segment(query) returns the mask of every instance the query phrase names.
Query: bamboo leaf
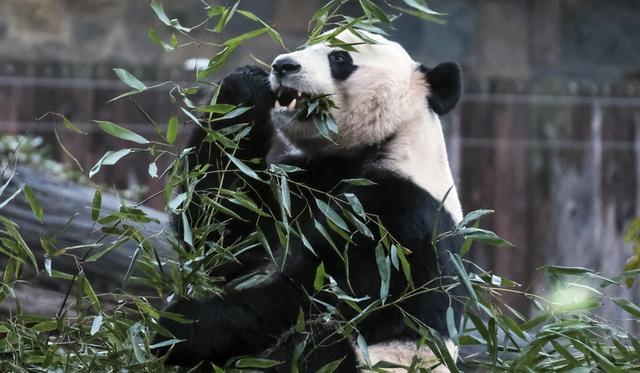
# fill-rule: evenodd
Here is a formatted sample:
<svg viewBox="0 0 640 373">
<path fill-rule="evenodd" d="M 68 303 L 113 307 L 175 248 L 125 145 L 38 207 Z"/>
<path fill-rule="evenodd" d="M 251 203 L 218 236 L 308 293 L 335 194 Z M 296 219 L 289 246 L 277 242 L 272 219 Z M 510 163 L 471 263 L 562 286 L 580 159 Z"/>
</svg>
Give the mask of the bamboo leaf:
<svg viewBox="0 0 640 373">
<path fill-rule="evenodd" d="M 4 184 L 0 185 L 0 197 L 3 195 L 4 191 L 5 191 L 15 175 L 15 170 L 12 170 L 9 176 Z"/>
<path fill-rule="evenodd" d="M 28 257 L 36 272 L 38 272 L 38 267 L 37 262 L 33 253 L 20 234 L 18 228 L 17 224 L 13 222 L 4 216 L 0 215 L 0 222 L 2 222 L 4 226 L 5 230 L 4 234 L 8 235 L 15 243 L 15 249 L 20 252 L 20 257 L 24 256 Z M 8 269 L 5 269 L 5 275 L 7 275 Z"/>
<path fill-rule="evenodd" d="M 245 10 L 238 10 L 238 13 L 254 21 L 258 22 L 265 28 L 267 33 L 271 38 L 275 42 L 279 44 L 286 49 L 281 36 L 277 31 L 268 24 L 261 19 L 256 16 L 255 14 Z"/>
<path fill-rule="evenodd" d="M 222 14 L 217 23 L 214 29 L 214 32 L 219 33 L 220 33 L 232 18 L 235 13 L 240 2 L 239 0 L 231 7 L 224 7 Z"/>
<path fill-rule="evenodd" d="M 484 209 L 480 209 L 478 210 L 472 211 L 466 214 L 464 217 L 457 225 L 459 228 L 465 227 L 470 224 L 470 223 L 478 220 L 482 217 L 486 215 L 494 213 L 494 210 Z"/>
<path fill-rule="evenodd" d="M 235 118 L 243 114 L 252 108 L 250 107 L 236 107 L 236 108 L 228 112 L 224 115 L 218 118 L 215 118 L 211 120 L 213 122 L 222 120 L 226 120 Z"/>
<path fill-rule="evenodd" d="M 342 256 L 335 244 L 331 238 L 331 237 L 324 226 L 319 222 L 315 219 L 314 220 L 314 226 L 315 228 L 331 246 L 338 255 L 342 258 Z"/>
<path fill-rule="evenodd" d="M 114 68 L 113 70 L 121 81 L 130 87 L 134 89 L 139 92 L 146 90 L 147 86 L 130 73 L 122 68 Z"/>
<path fill-rule="evenodd" d="M 97 120 L 95 121 L 102 130 L 111 135 L 122 139 L 135 142 L 139 144 L 148 144 L 149 142 L 147 139 L 126 128 L 120 126 L 112 122 L 108 121 L 99 121 Z"/>
<path fill-rule="evenodd" d="M 375 249 L 376 262 L 381 280 L 380 289 L 380 297 L 383 301 L 383 304 L 389 293 L 390 278 L 391 272 L 390 266 L 390 261 L 389 257 L 385 256 L 384 249 L 382 245 L 378 244 Z"/>
<path fill-rule="evenodd" d="M 112 165 L 116 164 L 119 160 L 130 153 L 131 153 L 131 149 L 122 149 L 118 151 L 107 151 L 103 157 L 93 166 L 89 173 L 89 178 L 93 177 L 94 175 L 98 173 L 103 165 Z"/>
<path fill-rule="evenodd" d="M 186 199 L 187 199 L 188 195 L 185 191 L 175 196 L 167 203 L 167 207 L 171 210 L 177 210 L 183 203 Z"/>
<path fill-rule="evenodd" d="M 152 9 L 156 15 L 159 20 L 166 25 L 174 28 L 179 31 L 187 33 L 193 29 L 182 26 L 177 19 L 169 19 L 166 13 L 162 4 L 159 0 L 152 0 L 150 5 Z"/>
<path fill-rule="evenodd" d="M 187 341 L 183 339 L 179 339 L 173 338 L 171 339 L 165 340 L 161 342 L 154 344 L 150 345 L 149 348 L 151 350 L 159 349 L 159 348 L 168 346 L 172 346 L 181 342 Z"/>
<path fill-rule="evenodd" d="M 237 36 L 224 42 L 224 48 L 212 58 L 208 66 L 204 69 L 197 72 L 197 79 L 201 80 L 220 69 L 226 62 L 235 49 L 243 42 L 247 40 L 258 36 L 268 31 L 268 28 L 264 27 Z"/>
<path fill-rule="evenodd" d="M 365 214 L 364 209 L 361 203 L 357 197 L 357 196 L 352 193 L 344 193 L 344 195 L 355 213 L 361 217 L 365 218 Z"/>
<path fill-rule="evenodd" d="M 170 51 L 174 49 L 177 45 L 177 40 L 174 35 L 171 36 L 170 43 L 163 41 L 153 28 L 149 28 L 147 36 L 151 40 L 162 47 L 166 51 Z"/>
<path fill-rule="evenodd" d="M 52 262 L 51 257 L 47 256 L 45 256 L 44 261 L 44 266 L 47 273 L 51 278 L 52 275 Z"/>
<path fill-rule="evenodd" d="M 211 105 L 205 105 L 197 107 L 196 110 L 199 112 L 205 113 L 220 114 L 224 114 L 228 113 L 237 107 L 235 105 L 227 104 L 213 104 Z"/>
<path fill-rule="evenodd" d="M 338 213 L 333 209 L 325 202 L 316 198 L 315 200 L 316 204 L 321 212 L 332 222 L 337 226 L 345 231 L 350 231 L 346 223 Z"/>
<path fill-rule="evenodd" d="M 363 10 L 364 10 L 368 17 L 372 17 L 386 24 L 390 24 L 391 20 L 389 18 L 382 9 L 372 2 L 365 0 L 359 0 L 360 4 Z"/>
<path fill-rule="evenodd" d="M 177 116 L 174 115 L 169 119 L 168 124 L 166 136 L 167 142 L 172 145 L 175 141 L 177 137 L 178 131 L 178 120 Z"/>
<path fill-rule="evenodd" d="M 431 15 L 443 15 L 443 13 L 441 13 L 434 11 L 428 7 L 424 1 L 425 0 L 403 0 L 404 3 L 412 8 L 413 8 L 423 13 Z"/>
<path fill-rule="evenodd" d="M 283 205 L 289 217 L 290 215 L 291 217 L 291 200 L 290 191 L 286 175 L 282 175 L 280 179 L 280 193 L 282 200 Z"/>
<path fill-rule="evenodd" d="M 375 238 L 372 232 L 367 225 L 363 222 L 357 217 L 350 212 L 346 210 L 342 210 L 345 217 L 355 225 L 358 231 L 367 237 L 371 239 Z"/>
<path fill-rule="evenodd" d="M 187 218 L 186 213 L 183 212 L 181 215 L 182 217 L 183 237 L 183 241 L 191 246 L 193 246 L 193 234 Z"/>
<path fill-rule="evenodd" d="M 274 367 L 281 364 L 281 362 L 273 360 L 257 358 L 243 358 L 236 360 L 234 365 L 238 368 L 258 368 L 265 369 Z"/>
<path fill-rule="evenodd" d="M 101 305 L 94 290 L 89 281 L 86 277 L 82 276 L 82 288 L 84 293 L 87 297 L 88 298 L 90 303 L 96 312 L 100 312 L 101 310 Z"/>
<path fill-rule="evenodd" d="M 456 254 L 448 252 L 451 258 L 451 261 L 458 274 L 459 279 L 467 290 L 475 305 L 479 304 L 478 303 L 478 298 L 472 285 L 466 270 L 464 266 L 460 257 Z"/>
<path fill-rule="evenodd" d="M 61 117 L 63 121 L 63 124 L 66 128 L 78 133 L 85 135 L 87 133 L 81 130 L 75 125 L 65 116 L 60 114 Z"/>
<path fill-rule="evenodd" d="M 454 342 L 457 341 L 458 335 L 457 327 L 456 327 L 453 307 L 449 306 L 446 311 L 446 320 L 447 328 L 450 337 Z"/>
<path fill-rule="evenodd" d="M 411 268 L 409 261 L 407 260 L 405 251 L 407 251 L 408 250 L 403 247 L 398 247 L 397 252 L 398 258 L 400 262 L 402 269 L 403 274 L 412 289 L 415 288 L 412 277 Z"/>
<path fill-rule="evenodd" d="M 4 201 L 0 202 L 0 209 L 2 209 L 4 207 L 12 200 L 23 191 L 24 186 L 22 186 L 16 190 L 13 194 L 8 197 Z"/>
<path fill-rule="evenodd" d="M 376 185 L 378 184 L 370 180 L 363 178 L 352 178 L 350 179 L 343 179 L 342 182 L 353 185 L 360 186 L 371 186 Z"/>
<path fill-rule="evenodd" d="M 27 201 L 31 209 L 34 216 L 42 223 L 43 219 L 43 210 L 32 189 L 26 184 L 23 189 L 24 194 Z"/>
<path fill-rule="evenodd" d="M 336 371 L 340 365 L 345 359 L 345 357 L 342 358 L 331 362 L 323 366 L 315 372 L 318 373 L 332 373 Z"/>
<path fill-rule="evenodd" d="M 233 156 L 229 154 L 227 154 L 228 158 L 236 165 L 241 172 L 250 177 L 257 180 L 261 180 L 254 170 L 251 169 L 251 168 L 241 161 Z"/>
<path fill-rule="evenodd" d="M 464 242 L 460 250 L 460 256 L 463 257 L 467 254 L 470 248 L 473 243 L 473 239 L 469 238 L 465 238 Z"/>
<path fill-rule="evenodd" d="M 158 176 L 158 170 L 156 162 L 151 162 L 148 166 L 148 174 L 153 178 L 157 178 Z"/>
<path fill-rule="evenodd" d="M 90 335 L 95 335 L 100 329 L 102 325 L 103 319 L 104 318 L 100 315 L 98 315 L 94 317 L 90 331 Z"/>
<path fill-rule="evenodd" d="M 357 337 L 356 341 L 358 349 L 360 352 L 368 367 L 372 366 L 371 365 L 371 361 L 369 353 L 368 346 L 363 336 L 361 334 Z"/>
<path fill-rule="evenodd" d="M 546 272 L 554 274 L 563 275 L 580 276 L 589 274 L 595 272 L 594 270 L 582 267 L 557 266 L 549 265 L 540 268 Z"/>
<path fill-rule="evenodd" d="M 613 301 L 624 310 L 636 318 L 640 320 L 640 307 L 628 300 L 623 298 L 613 298 Z"/>
<path fill-rule="evenodd" d="M 85 259 L 85 262 L 94 262 L 100 259 L 107 254 L 115 249 L 120 247 L 129 240 L 129 237 L 123 237 L 110 244 L 104 245 L 103 244 L 102 248 Z"/>
<path fill-rule="evenodd" d="M 97 187 L 99 188 L 96 188 L 92 202 L 92 209 L 91 216 L 93 221 L 97 221 L 99 217 L 101 209 L 102 203 L 102 197 L 101 188 Z"/>
<path fill-rule="evenodd" d="M 317 267 L 313 284 L 314 284 L 314 289 L 317 291 L 321 291 L 324 285 L 325 269 L 324 264 L 322 261 L 318 267 Z"/>
<path fill-rule="evenodd" d="M 47 320 L 49 321 L 45 321 L 38 323 L 32 327 L 32 330 L 36 332 L 47 332 L 55 330 L 58 328 L 58 324 L 57 320 Z"/>
</svg>

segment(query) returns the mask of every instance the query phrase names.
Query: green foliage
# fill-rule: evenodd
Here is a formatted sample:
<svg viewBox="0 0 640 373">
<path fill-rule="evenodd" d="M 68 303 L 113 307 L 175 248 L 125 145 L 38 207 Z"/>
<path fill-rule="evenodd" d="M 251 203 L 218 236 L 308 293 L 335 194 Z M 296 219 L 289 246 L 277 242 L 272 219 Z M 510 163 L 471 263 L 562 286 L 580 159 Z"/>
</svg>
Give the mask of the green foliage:
<svg viewBox="0 0 640 373">
<path fill-rule="evenodd" d="M 227 201 L 261 217 L 275 226 L 282 249 L 288 250 L 291 237 L 299 237 L 308 251 L 315 252 L 291 211 L 291 194 L 312 196 L 308 201 L 322 212 L 314 217 L 316 230 L 349 267 L 348 244 L 355 233 L 374 238 L 369 227 L 375 226 L 381 238 L 375 250 L 380 289 L 377 299 L 353 298 L 348 290 L 339 288 L 321 263 L 316 270 L 311 300 L 324 310 L 325 316 L 337 322 L 344 337 L 353 338 L 369 366 L 367 342 L 358 331 L 358 322 L 381 307 L 398 307 L 401 300 L 429 291 L 444 291 L 461 285 L 468 291 L 468 299 L 451 299 L 466 304 L 462 325 L 454 324 L 452 308 L 447 313 L 448 330 L 457 345 L 473 348 L 474 354 L 462 356 L 466 366 L 492 371 L 631 371 L 640 369 L 640 342 L 633 336 L 594 316 L 593 310 L 610 300 L 636 321 L 640 318 L 640 308 L 626 299 L 606 297 L 604 290 L 636 275 L 637 266 L 611 280 L 589 269 L 570 267 L 544 267 L 552 281 L 553 291 L 545 296 L 524 292 L 516 283 L 481 268 L 464 258 L 474 242 L 506 246 L 510 243 L 478 225 L 479 219 L 493 211 L 485 210 L 472 211 L 450 232 L 434 232 L 434 243 L 449 236 L 461 236 L 466 239 L 460 255 L 448 253 L 458 272 L 450 285 L 414 284 L 409 264 L 412 252 L 394 239 L 375 216 L 368 214 L 354 194 L 334 195 L 322 193 L 288 179 L 289 174 L 300 170 L 287 165 L 272 165 L 266 170 L 256 172 L 247 165 L 255 160 L 236 158 L 237 144 L 250 130 L 245 124 L 219 130 L 215 121 L 239 116 L 249 108 L 217 104 L 217 91 L 208 105 L 195 106 L 191 99 L 199 89 L 170 81 L 150 87 L 122 68 L 114 70 L 119 79 L 132 89 L 113 100 L 139 95 L 165 84 L 173 85 L 169 99 L 176 104 L 175 113 L 169 118 L 165 129 L 132 100 L 158 135 L 147 139 L 113 122 L 95 121 L 106 134 L 132 142 L 132 147 L 107 152 L 88 173 L 91 178 L 105 166 L 122 167 L 121 159 L 134 152 L 149 155 L 149 175 L 167 179 L 165 192 L 150 197 L 165 198 L 168 212 L 184 224 L 180 237 L 168 232 L 150 232 L 148 226 L 158 221 L 124 199 L 118 211 L 102 211 L 102 190 L 97 188 L 91 204 L 91 217 L 104 235 L 96 242 L 83 245 L 83 255 L 74 247 L 56 247 L 52 239 L 42 237 L 45 268 L 41 273 L 35 257 L 20 235 L 17 225 L 0 215 L 0 252 L 4 263 L 0 302 L 16 302 L 18 311 L 0 323 L 0 371 L 132 371 L 171 372 L 150 349 L 182 342 L 173 338 L 154 346 L 150 345 L 153 334 L 169 335 L 157 322 L 161 316 L 184 323 L 182 316 L 159 310 L 163 300 L 208 296 L 221 292 L 222 279 L 210 275 L 241 252 L 260 248 L 271 254 L 273 249 L 260 230 L 231 243 L 222 234 L 216 242 L 208 241 L 211 232 L 221 231 L 233 220 L 243 218 L 224 206 Z M 196 80 L 201 80 L 216 72 L 244 41 L 266 35 L 276 43 L 283 44 L 280 34 L 257 16 L 241 8 L 240 0 L 230 6 L 204 3 L 204 22 L 189 28 L 170 18 L 159 0 L 151 0 L 151 9 L 172 33 L 167 42 L 150 28 L 148 38 L 168 51 L 194 43 L 193 32 L 217 35 L 237 16 L 253 22 L 253 29 L 223 42 L 208 66 L 197 72 Z M 349 29 L 361 37 L 363 43 L 372 43 L 360 30 L 382 33 L 403 13 L 438 22 L 444 19 L 422 0 L 385 1 L 357 0 L 363 14 L 355 19 L 339 13 L 348 0 L 330 0 L 312 16 L 308 44 L 326 42 L 346 49 L 354 48 L 335 38 L 339 31 Z M 14 286 L 23 279 L 24 266 L 30 266 L 41 276 L 54 278 L 69 290 L 57 316 L 37 316 L 21 313 Z M 137 244 L 120 290 L 99 295 L 84 275 L 83 265 L 97 261 L 129 240 Z M 180 119 L 185 117 L 207 133 L 203 146 L 222 150 L 227 158 L 215 165 L 193 165 L 188 172 L 182 165 L 194 149 L 180 150 L 176 144 Z M 265 211 L 241 187 L 225 188 L 223 184 L 210 190 L 194 191 L 198 181 L 212 173 L 222 178 L 232 173 L 260 181 L 269 186 L 280 205 L 278 211 Z M 439 361 L 428 362 L 432 368 L 442 363 L 455 372 L 459 370 L 440 335 L 405 312 L 405 324 L 422 336 L 418 344 L 434 351 Z M 327 113 L 332 104 L 329 97 L 317 97 L 306 114 L 315 116 L 319 132 L 329 138 L 338 128 Z M 281 363 L 247 356 L 233 360 L 215 371 L 265 369 Z M 503 301 L 506 294 L 519 294 L 529 300 L 537 312 L 531 319 L 524 316 Z M 328 293 L 358 312 L 358 316 L 347 320 L 334 306 L 321 302 L 321 293 Z M 409 284 L 398 298 L 388 298 L 391 273 L 400 272 Z M 76 273 L 63 273 L 54 269 L 60 256 L 71 256 L 77 263 Z M 259 272 L 229 284 L 241 289 L 257 285 L 267 277 Z M 24 193 L 37 219 L 47 219 L 33 192 L 25 186 Z M 13 175 L 3 176 L 5 181 L 0 184 L 0 210 L 16 196 L 6 188 Z M 205 213 L 193 225 L 187 224 L 186 209 L 196 202 Z M 151 239 L 160 239 L 171 245 L 174 255 L 161 258 Z M 127 293 L 130 283 L 147 287 L 145 295 Z M 364 179 L 348 179 L 343 182 L 365 187 L 373 183 Z M 159 171 L 156 161 L 161 157 L 171 160 L 168 168 Z M 300 309 L 296 331 L 304 331 L 304 312 Z M 332 233 L 341 236 L 348 245 L 344 248 L 332 240 Z M 62 116 L 64 126 L 73 132 L 83 132 Z M 382 362 L 371 368 L 379 372 L 395 366 Z M 303 355 L 307 338 L 296 348 L 296 360 Z M 637 243 L 638 229 L 630 229 L 627 239 Z M 427 371 L 415 360 L 407 371 Z M 340 361 L 326 365 L 321 372 L 332 372 Z M 12 158 L 29 157 L 17 152 L 10 146 Z M 0 156 L 2 145 L 7 138 L 0 135 Z M 335 32 L 322 33 L 330 28 L 337 28 Z"/>
<path fill-rule="evenodd" d="M 640 271 L 640 218 L 635 218 L 628 226 L 624 234 L 624 238 L 625 242 L 631 244 L 633 248 L 633 255 L 628 259 L 624 269 L 627 271 L 633 271 L 637 272 Z M 634 281 L 633 276 L 626 279 L 627 286 L 631 287 Z"/>
<path fill-rule="evenodd" d="M 334 135 L 338 135 L 338 128 L 334 118 L 332 116 L 329 111 L 336 106 L 329 95 L 321 95 L 323 96 L 318 96 L 311 99 L 308 106 L 306 116 L 312 118 L 314 125 L 319 133 L 325 138 L 332 141 Z"/>
</svg>

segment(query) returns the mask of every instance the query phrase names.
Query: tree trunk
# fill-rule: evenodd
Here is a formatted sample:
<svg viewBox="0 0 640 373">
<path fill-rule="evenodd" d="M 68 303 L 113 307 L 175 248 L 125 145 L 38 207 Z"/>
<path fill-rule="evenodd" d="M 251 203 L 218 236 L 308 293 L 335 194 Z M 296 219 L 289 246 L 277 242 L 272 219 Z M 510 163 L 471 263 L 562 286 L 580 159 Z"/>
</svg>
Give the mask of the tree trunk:
<svg viewBox="0 0 640 373">
<path fill-rule="evenodd" d="M 25 282 L 18 282 L 14 287 L 16 299 L 6 299 L 0 306 L 0 315 L 8 315 L 19 304 L 23 312 L 32 314 L 53 315 L 59 311 L 71 281 L 50 277 L 44 269 L 44 253 L 40 241 L 41 237 L 50 237 L 56 248 L 65 248 L 95 243 L 103 235 L 98 224 L 94 223 L 91 217 L 91 207 L 95 188 L 62 181 L 53 176 L 30 167 L 19 166 L 9 188 L 14 190 L 23 184 L 30 185 L 44 211 L 44 218 L 42 223 L 37 220 L 23 196 L 18 196 L 0 211 L 0 214 L 18 224 L 20 233 L 37 258 L 40 272 L 36 273 L 32 266 L 27 264 L 22 278 Z M 82 270 L 97 294 L 110 292 L 124 287 L 123 280 L 137 246 L 136 242 L 131 240 L 94 262 L 82 264 Z M 78 273 L 78 262 L 85 254 L 88 249 L 75 249 L 67 251 L 75 256 L 67 254 L 52 258 L 52 270 L 74 275 Z M 142 207 L 148 216 L 159 219 L 160 223 L 148 223 L 139 228 L 148 236 L 157 233 L 171 231 L 169 220 L 165 213 L 152 209 Z M 120 209 L 120 202 L 115 195 L 103 192 L 101 215 Z M 171 250 L 168 246 L 166 240 L 154 239 L 152 245 L 160 258 L 171 257 Z M 101 243 L 108 243 L 117 238 L 109 235 Z M 127 286 L 127 290 L 144 291 L 138 286 Z M 1 256 L 0 264 L 3 269 L 7 256 Z M 67 302 L 66 307 L 75 305 L 73 298 Z M 76 294 L 74 289 L 71 293 L 72 298 Z M 10 195 L 11 190 L 3 195 Z M 162 238 L 163 234 L 156 236 Z"/>
</svg>

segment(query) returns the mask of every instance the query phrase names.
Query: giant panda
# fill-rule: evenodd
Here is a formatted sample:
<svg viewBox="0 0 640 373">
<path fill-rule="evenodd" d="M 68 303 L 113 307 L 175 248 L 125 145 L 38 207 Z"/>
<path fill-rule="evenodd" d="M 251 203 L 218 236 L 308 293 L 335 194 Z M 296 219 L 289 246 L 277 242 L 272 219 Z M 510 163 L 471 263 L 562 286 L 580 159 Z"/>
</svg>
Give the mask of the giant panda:
<svg viewBox="0 0 640 373">
<path fill-rule="evenodd" d="M 438 290 L 424 292 L 371 313 L 357 324 L 357 329 L 368 345 L 368 357 L 355 347 L 354 336 L 341 337 L 339 324 L 320 315 L 324 309 L 308 297 L 314 293 L 314 277 L 320 262 L 338 286 L 355 298 L 369 297 L 359 305 L 363 308 L 379 298 L 380 279 L 375 252 L 380 230 L 370 221 L 374 239 L 355 233 L 349 246 L 348 276 L 343 258 L 314 227 L 312 214 L 300 212 L 310 208 L 315 216 L 322 216 L 317 207 L 292 194 L 292 208 L 312 252 L 306 248 L 300 237 L 292 237 L 288 250 L 277 250 L 275 261 L 264 254 L 238 254 L 235 262 L 215 273 L 234 280 L 257 270 L 268 270 L 268 280 L 241 290 L 228 286 L 223 295 L 200 299 L 180 299 L 166 309 L 193 321 L 186 324 L 163 318 L 159 324 L 183 342 L 159 349 L 168 364 L 192 366 L 202 361 L 223 364 L 235 355 L 255 355 L 284 362 L 272 370 L 290 372 L 295 353 L 300 372 L 313 372 L 330 362 L 342 359 L 337 372 L 356 372 L 369 361 L 372 365 L 383 360 L 408 367 L 417 356 L 427 368 L 439 365 L 428 347 L 415 347 L 421 336 L 404 321 L 406 314 L 445 337 L 448 351 L 456 360 L 457 348 L 450 340 L 446 317 L 447 308 L 453 309 L 454 324 L 459 324 L 465 293 L 455 282 L 456 273 L 448 252 L 458 253 L 462 238 L 450 237 L 433 243 L 433 234 L 450 231 L 463 217 L 447 156 L 445 141 L 439 118 L 454 108 L 461 96 L 461 71 L 456 63 L 445 63 L 429 68 L 414 60 L 400 45 L 374 33 L 359 32 L 359 36 L 348 30 L 336 35 L 336 40 L 351 45 L 355 52 L 325 42 L 276 57 L 269 72 L 250 66 L 238 68 L 223 79 L 217 102 L 252 107 L 240 117 L 210 123 L 216 130 L 247 122 L 253 127 L 248 136 L 242 139 L 234 154 L 238 159 L 259 160 L 248 165 L 263 171 L 270 161 L 297 167 L 300 171 L 289 174 L 291 180 L 337 196 L 353 193 L 367 212 L 378 217 L 390 234 L 411 253 L 407 256 L 416 288 L 432 283 Z M 240 173 L 227 173 L 222 181 L 216 173 L 208 173 L 195 186 L 200 190 L 221 186 L 232 188 L 242 185 L 260 206 L 278 211 L 269 186 Z M 280 245 L 273 223 L 231 203 L 225 206 L 243 217 L 232 222 L 225 232 L 224 242 L 235 242 L 260 227 L 272 247 Z M 336 106 L 330 109 L 339 131 L 331 140 L 321 136 L 306 111 L 312 97 L 329 94 Z M 206 131 L 198 130 L 188 144 L 198 149 L 189 160 L 190 166 L 219 164 L 226 157 L 223 151 L 205 144 Z M 388 306 L 409 284 L 402 272 L 391 267 Z M 338 308 L 347 319 L 356 316 L 355 311 L 334 297 L 326 296 L 321 301 Z M 188 210 L 193 225 L 206 214 L 196 202 Z M 295 349 L 308 340 L 327 342 L 315 345 L 311 352 L 300 354 Z M 304 334 L 294 329 L 301 308 L 304 312 L 306 325 Z M 274 156 L 274 147 L 285 141 L 292 150 Z M 374 185 L 341 182 L 346 179 L 369 179 Z M 336 245 L 343 248 L 347 241 L 329 232 Z M 156 342 L 169 338 L 157 335 Z M 436 369 L 447 371 L 441 364 Z"/>
</svg>

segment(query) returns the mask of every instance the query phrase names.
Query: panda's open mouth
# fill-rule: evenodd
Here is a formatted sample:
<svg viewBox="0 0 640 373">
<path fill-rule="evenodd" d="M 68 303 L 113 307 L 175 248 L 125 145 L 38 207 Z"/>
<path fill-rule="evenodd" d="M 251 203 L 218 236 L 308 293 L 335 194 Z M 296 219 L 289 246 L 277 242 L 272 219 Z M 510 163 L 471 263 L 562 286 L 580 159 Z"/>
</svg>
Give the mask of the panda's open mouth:
<svg viewBox="0 0 640 373">
<path fill-rule="evenodd" d="M 280 86 L 276 92 L 276 100 L 274 104 L 274 111 L 281 111 L 300 112 L 306 118 L 306 110 L 311 96 L 308 94 L 295 89 L 283 86 Z"/>
</svg>

